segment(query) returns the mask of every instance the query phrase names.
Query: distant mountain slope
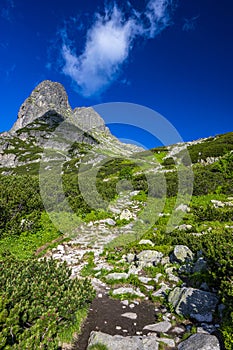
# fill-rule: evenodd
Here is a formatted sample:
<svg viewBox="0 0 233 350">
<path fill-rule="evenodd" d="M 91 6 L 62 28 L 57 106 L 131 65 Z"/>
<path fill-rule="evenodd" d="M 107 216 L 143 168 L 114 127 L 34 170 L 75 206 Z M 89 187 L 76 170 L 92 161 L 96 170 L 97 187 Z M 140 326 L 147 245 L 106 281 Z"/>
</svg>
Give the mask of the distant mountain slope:
<svg viewBox="0 0 233 350">
<path fill-rule="evenodd" d="M 109 130 L 105 125 L 103 119 L 91 108 L 76 108 L 72 110 L 69 104 L 67 95 L 63 86 L 59 83 L 48 81 L 43 81 L 33 90 L 31 94 L 20 107 L 17 120 L 9 132 L 0 133 L 0 171 L 5 174 L 14 173 L 22 173 L 26 172 L 35 174 L 39 168 L 39 164 L 44 148 L 49 148 L 68 151 L 74 143 L 84 144 L 97 147 L 97 153 L 110 154 L 130 156 L 136 151 L 143 150 L 136 146 L 128 144 L 123 144 L 111 134 Z M 73 155 L 69 152 L 67 156 L 67 160 L 71 160 Z M 76 152 L 77 157 L 81 155 Z M 91 155 L 94 157 L 95 152 Z"/>
</svg>

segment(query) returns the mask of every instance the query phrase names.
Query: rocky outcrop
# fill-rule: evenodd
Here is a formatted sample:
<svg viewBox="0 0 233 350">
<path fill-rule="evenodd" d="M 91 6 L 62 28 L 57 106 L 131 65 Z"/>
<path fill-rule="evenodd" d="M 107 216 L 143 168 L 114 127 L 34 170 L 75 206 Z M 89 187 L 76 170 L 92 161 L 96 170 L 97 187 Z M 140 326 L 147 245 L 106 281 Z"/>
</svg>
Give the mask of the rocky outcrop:
<svg viewBox="0 0 233 350">
<path fill-rule="evenodd" d="M 211 322 L 213 318 L 213 313 L 215 312 L 217 304 L 218 304 L 218 300 L 217 296 L 213 293 L 208 292 L 201 290 L 190 288 L 185 287 L 181 288 L 177 287 L 169 293 L 168 301 L 174 306 L 176 313 L 181 315 L 188 316 L 195 319 L 199 322 Z"/>
<path fill-rule="evenodd" d="M 80 108 L 75 108 L 73 112 L 72 119 L 72 120 L 76 126 L 80 127 L 84 132 L 94 132 L 92 131 L 102 132 L 100 131 L 110 134 L 109 130 L 105 125 L 104 121 L 100 116 L 93 108 L 89 107 L 87 108 L 84 107 Z"/>
<path fill-rule="evenodd" d="M 67 95 L 65 90 L 62 84 L 55 82 L 45 80 L 38 85 L 32 92 L 31 94 L 24 102 L 21 106 L 18 113 L 18 118 L 16 122 L 10 131 L 13 132 L 17 130 L 22 128 L 36 119 L 42 116 L 47 112 L 51 110 L 55 111 L 59 114 L 65 117 L 70 117 L 72 110 L 69 104 Z"/>
<path fill-rule="evenodd" d="M 189 338 L 178 345 L 178 350 L 220 350 L 220 345 L 217 337 L 212 335 L 204 334 L 195 334 L 189 337 Z"/>
<path fill-rule="evenodd" d="M 138 262 L 137 263 L 138 267 L 142 268 L 146 266 L 155 266 L 159 263 L 160 263 L 163 256 L 163 253 L 153 250 L 144 250 L 137 255 L 137 258 Z"/>
</svg>

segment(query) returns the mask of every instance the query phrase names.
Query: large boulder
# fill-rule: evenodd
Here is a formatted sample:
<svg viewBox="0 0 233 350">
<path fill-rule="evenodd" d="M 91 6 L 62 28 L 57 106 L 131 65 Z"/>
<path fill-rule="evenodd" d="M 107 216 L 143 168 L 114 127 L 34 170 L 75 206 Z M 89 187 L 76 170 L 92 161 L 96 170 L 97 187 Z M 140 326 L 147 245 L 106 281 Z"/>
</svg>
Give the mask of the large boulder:
<svg viewBox="0 0 233 350">
<path fill-rule="evenodd" d="M 119 335 L 115 335 L 113 336 L 100 332 L 96 332 L 92 331 L 90 336 L 88 345 L 87 350 L 90 349 L 91 346 L 95 344 L 102 344 L 106 346 L 108 350 L 158 350 L 159 348 L 159 344 L 156 340 L 156 339 L 153 335 L 149 336 L 128 336 L 124 337 Z"/>
<path fill-rule="evenodd" d="M 187 246 L 183 245 L 176 245 L 172 254 L 171 258 L 172 262 L 174 262 L 183 263 L 192 261 L 194 259 L 194 255 L 193 253 Z"/>
<path fill-rule="evenodd" d="M 155 266 L 159 263 L 160 263 L 163 256 L 163 253 L 159 252 L 155 250 L 145 250 L 141 252 L 137 255 L 137 257 L 138 263 L 140 267 L 151 266 Z"/>
<path fill-rule="evenodd" d="M 217 337 L 212 335 L 204 334 L 194 334 L 184 341 L 178 345 L 178 350 L 220 350 L 220 345 Z"/>
<path fill-rule="evenodd" d="M 176 313 L 181 315 L 188 316 L 195 319 L 200 322 L 211 322 L 218 302 L 217 296 L 213 293 L 201 290 L 190 288 L 183 287 L 183 288 L 176 287 L 169 293 L 168 300 L 174 307 Z"/>
</svg>

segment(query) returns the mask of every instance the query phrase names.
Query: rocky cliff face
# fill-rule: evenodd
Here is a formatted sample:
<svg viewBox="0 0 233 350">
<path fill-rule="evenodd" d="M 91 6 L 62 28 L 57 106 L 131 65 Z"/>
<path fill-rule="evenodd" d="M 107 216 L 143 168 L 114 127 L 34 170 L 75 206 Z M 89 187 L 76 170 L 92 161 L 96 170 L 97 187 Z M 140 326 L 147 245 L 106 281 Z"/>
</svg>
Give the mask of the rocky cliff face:
<svg viewBox="0 0 233 350">
<path fill-rule="evenodd" d="M 60 83 L 45 80 L 38 85 L 32 92 L 30 96 L 26 99 L 19 109 L 18 116 L 17 120 L 10 131 L 14 132 L 29 124 L 36 119 L 42 116 L 50 110 L 53 110 L 65 117 L 69 117 L 72 113 L 72 110 L 70 106 L 68 101 L 68 97 L 64 88 Z"/>
</svg>

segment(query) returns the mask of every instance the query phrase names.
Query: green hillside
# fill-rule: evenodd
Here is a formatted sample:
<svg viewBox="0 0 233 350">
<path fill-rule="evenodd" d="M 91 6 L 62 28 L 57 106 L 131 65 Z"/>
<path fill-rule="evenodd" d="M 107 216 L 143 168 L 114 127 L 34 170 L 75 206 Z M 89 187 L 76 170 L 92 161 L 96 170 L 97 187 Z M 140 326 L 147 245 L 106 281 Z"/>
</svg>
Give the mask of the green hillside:
<svg viewBox="0 0 233 350">
<path fill-rule="evenodd" d="M 33 295 L 41 294 L 32 280 L 37 279 L 36 274 L 30 275 L 31 271 L 40 271 L 40 283 L 46 283 L 46 294 L 52 296 L 56 287 L 53 281 L 61 278 L 60 284 L 68 272 L 67 268 L 57 270 L 55 262 L 50 265 L 43 260 L 36 266 L 35 253 L 38 248 L 57 239 L 68 240 L 69 232 L 61 232 L 54 227 L 44 208 L 40 193 L 39 180 L 37 171 L 25 165 L 28 169 L 26 176 L 21 167 L 15 167 L 11 174 L 0 175 L 1 210 L 0 227 L 0 253 L 2 265 L 0 272 L 1 293 L 0 328 L 1 326 L 0 349 L 26 349 L 28 344 L 45 344 L 45 349 L 57 349 L 59 340 L 68 338 L 74 327 L 79 327 L 76 312 L 85 314 L 86 305 L 93 297 L 93 288 L 73 283 L 62 289 L 56 296 L 47 298 L 47 307 L 43 311 L 44 295 L 35 303 L 33 297 L 28 298 L 27 290 Z M 208 273 L 189 275 L 190 285 L 199 286 L 201 281 L 208 280 L 209 285 L 218 290 L 219 295 L 226 307 L 225 315 L 220 329 L 225 342 L 226 349 L 232 349 L 233 295 L 232 275 L 233 271 L 233 246 L 232 231 L 233 209 L 232 199 L 233 193 L 233 132 L 187 146 L 193 163 L 194 183 L 193 194 L 190 205 L 190 212 L 186 213 L 181 223 L 192 227 L 191 231 L 197 232 L 195 236 L 184 230 L 176 229 L 166 234 L 167 216 L 163 216 L 141 237 L 131 238 L 129 242 L 126 236 L 119 236 L 105 248 L 108 259 L 118 251 L 122 253 L 142 251 L 142 246 L 138 245 L 139 239 L 149 239 L 154 243 L 157 250 L 169 253 L 175 244 L 187 245 L 194 252 L 202 251 L 209 264 Z M 143 203 L 148 201 L 149 197 L 161 199 L 160 184 L 161 169 L 153 178 L 155 185 L 152 191 L 148 192 L 147 174 L 151 169 L 151 156 L 160 164 L 162 168 L 170 171 L 165 173 L 167 187 L 166 200 L 163 212 L 167 215 L 173 211 L 178 188 L 177 162 L 165 161 L 170 149 L 158 148 L 140 155 L 141 166 L 132 159 L 119 157 L 97 166 L 96 188 L 103 199 L 108 202 L 116 201 L 118 197 L 116 186 L 121 181 L 121 190 L 127 191 L 130 182 L 130 189 L 139 191 L 135 198 L 143 207 Z M 88 189 L 92 190 L 92 176 L 93 166 L 85 168 L 81 175 L 78 173 L 80 155 L 89 153 L 92 147 L 87 144 L 72 145 L 69 153 L 73 158 L 64 165 L 62 179 L 65 196 L 74 213 L 84 222 L 114 217 L 106 207 L 95 210 L 86 203 L 78 186 L 78 175 L 86 178 Z M 10 142 L 15 145 L 14 152 L 22 156 L 26 144 L 29 159 L 42 150 L 31 147 L 29 143 L 23 143 L 15 138 Z M 70 294 L 76 295 L 69 317 L 62 313 Z M 214 208 L 212 200 L 228 203 L 219 208 Z M 51 184 L 47 183 L 48 189 L 57 190 L 53 185 L 53 177 L 50 177 Z M 41 343 L 41 335 L 46 328 L 47 332 Z M 183 162 L 182 151 L 176 155 Z M 46 249 L 50 249 L 57 244 L 46 245 Z M 121 226 L 127 223 L 118 220 L 117 224 Z M 57 209 L 63 211 L 62 201 Z M 54 319 L 50 319 L 48 311 L 52 313 Z M 216 158 L 208 163 L 207 158 Z M 65 212 L 62 220 L 67 221 Z M 60 308 L 54 309 L 59 301 Z M 75 292 L 78 287 L 80 295 Z M 51 274 L 51 282 L 47 279 Z M 84 296 L 82 288 L 87 292 Z M 211 230 L 205 231 L 210 226 Z M 47 250 L 42 250 L 41 255 Z M 67 330 L 64 334 L 64 326 Z"/>
</svg>

